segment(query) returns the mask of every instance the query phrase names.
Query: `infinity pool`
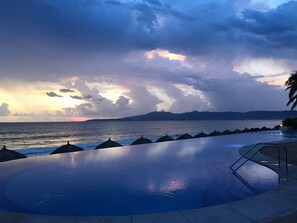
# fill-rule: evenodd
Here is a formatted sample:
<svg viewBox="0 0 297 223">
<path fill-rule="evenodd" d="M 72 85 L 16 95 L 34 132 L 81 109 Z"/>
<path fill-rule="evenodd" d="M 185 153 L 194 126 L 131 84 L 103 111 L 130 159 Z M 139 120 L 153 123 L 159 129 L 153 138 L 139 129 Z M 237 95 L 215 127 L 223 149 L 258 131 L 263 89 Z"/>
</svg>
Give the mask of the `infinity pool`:
<svg viewBox="0 0 297 223">
<path fill-rule="evenodd" d="M 242 134 L 176 141 L 133 146 L 79 152 L 57 155 L 34 157 L 26 159 L 0 163 L 0 210 L 50 215 L 95 216 L 120 215 L 129 215 L 149 213 L 155 213 L 191 209 L 230 202 L 253 196 L 271 189 L 278 185 L 278 175 L 268 168 L 249 162 L 239 171 L 240 176 L 250 185 L 243 184 L 237 177 L 233 175 L 229 167 L 234 161 L 240 157 L 238 151 L 242 146 L 261 142 L 269 142 L 286 140 L 281 134 L 248 134 Z"/>
</svg>

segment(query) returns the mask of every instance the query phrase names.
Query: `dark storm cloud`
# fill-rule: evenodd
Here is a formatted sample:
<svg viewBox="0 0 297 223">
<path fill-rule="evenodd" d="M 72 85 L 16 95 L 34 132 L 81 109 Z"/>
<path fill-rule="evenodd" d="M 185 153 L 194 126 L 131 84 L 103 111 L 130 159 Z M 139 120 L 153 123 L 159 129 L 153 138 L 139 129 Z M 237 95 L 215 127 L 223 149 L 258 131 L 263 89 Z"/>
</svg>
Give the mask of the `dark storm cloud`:
<svg viewBox="0 0 297 223">
<path fill-rule="evenodd" d="M 229 63 L 242 48 L 255 55 L 264 55 L 297 58 L 294 48 L 296 48 L 297 1 L 293 1 L 266 12 L 262 12 L 254 10 L 243 10 L 241 18 L 236 10 L 236 6 L 239 1 L 213 1 L 207 0 L 183 3 L 166 1 L 162 2 L 156 0 L 138 1 L 119 1 L 55 0 L 29 0 L 25 2 L 21 0 L 2 0 L 0 4 L 0 48 L 0 74 L 23 79 L 57 81 L 68 76 L 67 73 L 74 73 L 81 75 L 97 74 L 106 69 L 106 61 L 112 60 L 119 64 L 123 55 L 136 50 L 146 50 L 160 48 L 164 48 L 174 52 L 195 56 L 199 55 L 230 58 Z M 277 52 L 272 50 L 278 48 Z"/>
<path fill-rule="evenodd" d="M 73 96 L 69 96 L 72 98 L 78 100 L 83 100 L 84 98 L 80 96 L 75 95 Z"/>
<path fill-rule="evenodd" d="M 46 92 L 46 95 L 50 97 L 62 97 L 62 96 L 57 94 L 54 92 Z"/>
<path fill-rule="evenodd" d="M 261 12 L 253 10 L 245 10 L 242 14 L 242 18 L 234 18 L 234 22 L 233 25 L 238 29 L 237 31 L 239 35 L 237 41 L 252 49 L 255 53 L 259 55 L 268 54 L 271 56 L 287 57 L 287 56 L 295 58 L 297 57 L 296 53 L 290 53 L 286 51 L 294 50 L 297 46 L 297 16 L 296 12 L 297 8 L 297 1 L 292 1 L 278 7 L 278 8 L 265 12 Z"/>
<path fill-rule="evenodd" d="M 233 71 L 232 63 L 237 56 L 272 57 L 276 59 L 291 59 L 294 66 L 297 58 L 296 47 L 297 27 L 297 2 L 293 1 L 271 10 L 261 11 L 250 9 L 239 10 L 241 3 L 250 6 L 252 1 L 230 0 L 225 1 L 217 0 L 182 1 L 134 0 L 128 1 L 106 0 L 1 0 L 0 5 L 0 76 L 33 81 L 45 81 L 61 83 L 70 77 L 77 77 L 85 81 L 76 81 L 75 86 L 70 83 L 59 91 L 63 93 L 71 93 L 73 88 L 82 95 L 77 97 L 88 101 L 71 110 L 80 114 L 93 114 L 116 115 L 132 112 L 139 114 L 155 110 L 160 100 L 143 87 L 152 83 L 161 86 L 175 101 L 171 108 L 175 111 L 181 111 L 187 107 L 201 109 L 231 110 L 240 108 L 250 110 L 267 106 L 283 107 L 278 103 L 273 103 L 271 99 L 282 97 L 282 89 L 257 82 L 256 78 L 247 74 L 242 76 Z M 103 76 L 130 91 L 128 97 L 120 96 L 115 103 L 101 96 L 99 90 L 88 87 L 86 83 L 99 82 Z M 143 55 L 145 51 L 164 48 L 170 52 L 184 54 L 195 66 L 195 60 L 206 64 L 203 71 L 196 67 L 190 68 L 178 62 L 156 56 L 150 63 Z M 185 84 L 201 91 L 206 99 L 192 95 L 185 95 L 173 84 Z M 53 92 L 47 92 L 48 97 L 62 97 Z"/>
<path fill-rule="evenodd" d="M 150 1 L 150 3 L 133 1 L 132 2 L 115 4 L 115 1 L 93 1 L 67 0 L 63 1 L 51 0 L 29 0 L 25 2 L 21 0 L 4 0 L 0 2 L 0 19 L 1 29 L 0 48 L 1 46 L 0 59 L 1 71 L 6 74 L 17 76 L 24 79 L 54 79 L 65 75 L 65 69 L 72 66 L 77 67 L 76 62 L 82 63 L 89 60 L 95 54 L 99 54 L 112 57 L 140 48 L 151 49 L 158 47 L 158 43 L 157 36 L 153 35 L 154 30 L 159 27 L 157 16 L 161 14 L 166 16 L 187 17 L 184 14 L 167 5 L 163 7 L 155 1 Z M 41 75 L 45 72 L 51 75 Z"/>
<path fill-rule="evenodd" d="M 26 79 L 45 79 L 54 80 L 62 76 L 66 76 L 64 72 L 67 68 L 72 66 L 77 67 L 76 63 L 86 61 L 95 53 L 113 54 L 115 48 L 119 54 L 123 48 L 129 47 L 133 42 L 129 43 L 131 34 L 125 38 L 126 34 L 131 28 L 132 23 L 129 13 L 124 11 L 122 13 L 117 9 L 112 9 L 108 6 L 100 1 L 94 1 L 94 4 L 90 4 L 90 1 L 82 1 L 76 0 L 72 1 L 42 0 L 30 0 L 25 2 L 21 0 L 15 0 L 9 1 L 5 0 L 0 2 L 0 17 L 1 33 L 0 45 L 1 49 L 0 58 L 1 71 L 11 76 Z"/>
<path fill-rule="evenodd" d="M 211 110 L 228 111 L 238 111 L 261 110 L 279 110 L 285 107 L 283 102 L 287 100 L 287 96 L 282 88 L 280 87 L 271 86 L 266 83 L 262 83 L 257 81 L 252 77 L 246 74 L 243 74 L 231 79 L 201 79 L 195 83 L 194 83 L 193 87 L 200 90 L 204 92 L 212 106 Z"/>
<path fill-rule="evenodd" d="M 74 90 L 67 88 L 62 89 L 58 90 L 63 93 L 73 93 L 74 91 Z"/>
<path fill-rule="evenodd" d="M 91 95 L 85 95 L 82 97 L 86 100 L 89 100 L 93 98 Z"/>
</svg>

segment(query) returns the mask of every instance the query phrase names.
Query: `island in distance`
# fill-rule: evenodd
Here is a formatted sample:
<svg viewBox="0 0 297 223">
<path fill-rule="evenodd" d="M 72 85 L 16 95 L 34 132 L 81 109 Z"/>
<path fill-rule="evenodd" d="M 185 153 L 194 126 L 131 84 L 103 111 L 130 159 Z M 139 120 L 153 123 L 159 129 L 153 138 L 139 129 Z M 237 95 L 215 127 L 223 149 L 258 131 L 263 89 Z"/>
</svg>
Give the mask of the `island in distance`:
<svg viewBox="0 0 297 223">
<path fill-rule="evenodd" d="M 162 111 L 151 112 L 143 115 L 134 116 L 121 118 L 107 119 L 91 119 L 86 121 L 174 121 L 197 120 L 279 120 L 287 118 L 297 118 L 297 111 L 261 111 L 239 112 L 200 112 L 196 111 L 183 113 L 174 113 Z"/>
</svg>

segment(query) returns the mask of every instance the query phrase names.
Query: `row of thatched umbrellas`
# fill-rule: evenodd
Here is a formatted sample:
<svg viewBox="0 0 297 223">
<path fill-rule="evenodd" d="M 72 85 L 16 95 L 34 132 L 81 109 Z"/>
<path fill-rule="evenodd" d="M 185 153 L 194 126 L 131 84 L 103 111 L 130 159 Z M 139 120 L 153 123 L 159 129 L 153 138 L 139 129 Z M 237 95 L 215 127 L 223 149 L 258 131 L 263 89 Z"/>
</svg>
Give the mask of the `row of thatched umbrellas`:
<svg viewBox="0 0 297 223">
<path fill-rule="evenodd" d="M 271 129 L 266 127 L 262 127 L 264 128 L 255 128 L 240 130 L 239 129 L 232 131 L 228 130 L 228 129 L 222 132 L 214 131 L 209 134 L 207 134 L 203 132 L 201 132 L 194 136 L 190 135 L 186 133 L 186 134 L 181 135 L 175 139 L 171 137 L 166 134 L 166 135 L 155 141 L 157 142 L 161 142 L 177 140 L 181 140 L 194 138 L 198 138 L 212 136 L 224 135 L 242 133 L 261 131 L 274 130 L 276 129 Z M 27 156 L 24 155 L 13 150 L 11 150 L 7 149 L 5 145 L 0 151 L 0 162 L 16 159 L 26 158 Z M 51 154 L 57 154 L 70 152 L 83 151 L 83 149 L 77 146 L 70 144 L 68 140 L 67 144 L 60 147 L 53 151 Z M 108 140 L 102 143 L 94 149 L 98 149 L 116 147 L 123 146 L 117 142 L 114 141 L 109 138 Z M 145 138 L 142 136 L 133 142 L 132 141 L 131 145 L 154 143 L 149 139 Z"/>
</svg>

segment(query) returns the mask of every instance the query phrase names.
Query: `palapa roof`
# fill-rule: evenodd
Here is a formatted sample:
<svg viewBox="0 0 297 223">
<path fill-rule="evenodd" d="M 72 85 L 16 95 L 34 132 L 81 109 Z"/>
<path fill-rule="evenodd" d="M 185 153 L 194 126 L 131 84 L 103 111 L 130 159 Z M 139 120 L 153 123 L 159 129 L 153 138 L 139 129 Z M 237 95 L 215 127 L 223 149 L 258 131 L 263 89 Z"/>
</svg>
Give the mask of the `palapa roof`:
<svg viewBox="0 0 297 223">
<path fill-rule="evenodd" d="M 83 149 L 77 146 L 70 144 L 68 140 L 67 143 L 67 144 L 60 147 L 53 151 L 51 154 L 56 154 L 65 153 L 72 152 L 83 151 Z"/>
<path fill-rule="evenodd" d="M 251 128 L 252 133 L 253 132 L 260 131 L 260 128 Z"/>
<path fill-rule="evenodd" d="M 265 126 L 261 128 L 262 131 L 271 130 Z"/>
<path fill-rule="evenodd" d="M 232 132 L 234 133 L 241 133 L 242 131 L 238 129 L 237 129 Z"/>
<path fill-rule="evenodd" d="M 169 141 L 173 141 L 174 139 L 166 134 L 165 136 L 159 138 L 156 142 L 162 142 Z"/>
<path fill-rule="evenodd" d="M 17 159 L 26 158 L 28 157 L 20 153 L 13 150 L 10 150 L 5 147 L 7 146 L 3 146 L 3 147 L 0 151 L 0 162 L 1 162 Z"/>
<path fill-rule="evenodd" d="M 210 133 L 209 136 L 216 136 L 221 135 L 221 133 L 217 131 L 214 131 Z"/>
<path fill-rule="evenodd" d="M 177 138 L 176 140 L 181 140 L 194 138 L 192 136 L 186 133 L 182 135 Z"/>
<path fill-rule="evenodd" d="M 251 129 L 246 128 L 242 130 L 242 132 L 247 133 L 247 132 L 251 132 Z"/>
<path fill-rule="evenodd" d="M 227 129 L 228 130 L 223 131 L 222 134 L 227 135 L 227 134 L 231 134 L 232 132 L 231 131 Z"/>
<path fill-rule="evenodd" d="M 146 144 L 149 143 L 153 143 L 150 139 L 144 138 L 142 135 L 141 137 L 137 139 L 133 142 L 132 141 L 131 145 Z"/>
<path fill-rule="evenodd" d="M 203 132 L 201 132 L 197 134 L 193 137 L 195 138 L 206 137 L 209 135 Z"/>
<path fill-rule="evenodd" d="M 109 138 L 108 140 L 102 143 L 95 148 L 96 149 L 109 148 L 114 147 L 118 147 L 122 146 L 122 145 L 114 141 L 113 141 Z"/>
</svg>

